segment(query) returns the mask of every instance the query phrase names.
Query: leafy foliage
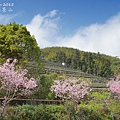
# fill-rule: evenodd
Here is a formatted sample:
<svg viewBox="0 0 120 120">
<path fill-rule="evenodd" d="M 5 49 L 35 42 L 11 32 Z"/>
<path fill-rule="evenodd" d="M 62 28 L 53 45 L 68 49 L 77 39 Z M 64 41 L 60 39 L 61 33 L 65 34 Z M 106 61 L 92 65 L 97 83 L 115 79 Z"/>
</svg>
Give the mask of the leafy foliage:
<svg viewBox="0 0 120 120">
<path fill-rule="evenodd" d="M 112 115 L 111 117 L 111 112 L 112 111 L 114 116 L 114 120 L 119 120 L 120 118 L 119 112 L 120 110 L 120 103 L 117 102 L 119 101 L 114 100 L 111 102 L 109 102 L 109 106 L 110 106 L 111 111 L 106 106 L 102 103 L 99 103 L 95 100 L 89 103 L 89 101 L 81 102 L 83 103 L 79 104 L 77 111 L 74 111 L 74 107 L 70 104 L 68 104 L 68 108 L 67 110 L 64 105 L 42 105 L 42 104 L 38 106 L 29 105 L 25 105 L 21 106 L 13 107 L 10 106 L 6 108 L 6 112 L 3 118 L 3 119 L 1 117 L 1 120 L 34 120 L 77 120 L 75 119 L 80 120 L 113 120 Z M 73 110 L 75 116 L 73 116 Z M 71 110 L 68 112 L 68 109 Z"/>
<path fill-rule="evenodd" d="M 31 97 L 33 98 L 40 99 L 44 99 L 51 100 L 52 98 L 52 100 L 55 99 L 56 99 L 55 96 L 55 94 L 50 91 L 50 87 L 54 84 L 54 80 L 57 79 L 64 79 L 68 77 L 64 76 L 60 76 L 56 73 L 52 73 L 50 74 L 46 74 L 40 75 L 38 79 L 37 78 L 37 83 L 38 87 L 37 85 L 37 90 L 34 94 L 33 93 Z"/>
<path fill-rule="evenodd" d="M 21 24 L 22 25 L 14 23 L 16 22 L 5 25 L 0 25 L 0 58 L 1 58 L 0 60 L 3 64 L 5 60 L 9 58 L 16 59 L 18 60 L 19 65 L 25 68 L 26 66 L 30 66 L 31 65 L 26 65 L 26 63 L 34 64 L 34 68 L 35 66 L 40 69 L 41 67 L 41 62 L 40 58 L 41 54 L 41 51 L 33 35 L 32 37 L 29 31 L 28 31 L 26 27 Z"/>
<path fill-rule="evenodd" d="M 94 53 L 81 51 L 77 49 L 70 48 L 64 47 L 48 47 L 40 50 L 43 52 L 41 56 L 46 60 L 59 63 L 65 62 L 66 63 L 66 67 L 77 69 L 81 70 L 82 71 L 87 73 L 96 75 L 97 76 L 106 77 L 110 77 L 119 72 L 119 67 L 117 71 L 116 67 L 120 65 L 120 59 L 115 57 L 109 56 L 102 54 L 98 53 Z"/>
<path fill-rule="evenodd" d="M 12 120 L 62 120 L 64 119 L 63 115 L 64 115 L 63 111 L 64 113 L 64 106 L 60 105 L 62 106 L 52 105 L 42 105 L 36 106 L 28 105 L 24 105 L 22 106 L 15 107 L 13 108 L 14 107 L 9 107 L 6 109 L 6 113 L 3 118 L 3 120 L 9 120 L 7 119 Z"/>
</svg>

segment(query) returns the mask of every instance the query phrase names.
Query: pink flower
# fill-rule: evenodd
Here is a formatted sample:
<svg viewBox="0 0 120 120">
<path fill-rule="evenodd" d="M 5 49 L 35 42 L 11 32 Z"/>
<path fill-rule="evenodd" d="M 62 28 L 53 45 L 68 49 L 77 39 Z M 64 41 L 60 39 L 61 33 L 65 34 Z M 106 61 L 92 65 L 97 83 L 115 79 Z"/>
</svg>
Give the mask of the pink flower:
<svg viewBox="0 0 120 120">
<path fill-rule="evenodd" d="M 119 75 L 114 79 L 112 79 L 109 83 L 108 81 L 109 90 L 113 93 L 117 94 L 119 99 L 120 97 L 120 75 Z"/>
<path fill-rule="evenodd" d="M 13 96 L 11 97 L 13 97 L 17 95 L 23 95 L 25 94 L 26 96 L 28 92 L 28 94 L 32 93 L 31 90 L 34 89 L 37 85 L 35 79 L 33 78 L 28 79 L 26 76 L 26 75 L 28 71 L 25 69 L 17 69 L 19 70 L 15 71 L 15 63 L 18 61 L 15 59 L 13 60 L 9 58 L 10 59 L 7 59 L 5 63 L 4 62 L 3 66 L 0 66 L 0 76 L 2 84 L 1 89 L 7 90 L 5 91 L 7 92 L 9 91 L 10 93 L 8 94 Z M 6 96 L 9 97 L 11 96 Z M 14 62 L 11 62 L 12 61 Z"/>
<path fill-rule="evenodd" d="M 84 98 L 84 97 L 88 92 L 89 88 L 87 84 L 83 81 L 84 82 L 79 83 L 79 81 L 75 79 L 76 80 L 72 80 L 71 79 L 67 80 L 61 80 L 63 81 L 59 80 L 55 80 L 54 83 L 54 84 L 55 85 L 51 86 L 50 90 L 53 92 L 55 92 L 56 96 L 56 97 L 60 97 L 60 98 L 72 100 L 76 102 L 79 102 L 80 99 Z"/>
</svg>

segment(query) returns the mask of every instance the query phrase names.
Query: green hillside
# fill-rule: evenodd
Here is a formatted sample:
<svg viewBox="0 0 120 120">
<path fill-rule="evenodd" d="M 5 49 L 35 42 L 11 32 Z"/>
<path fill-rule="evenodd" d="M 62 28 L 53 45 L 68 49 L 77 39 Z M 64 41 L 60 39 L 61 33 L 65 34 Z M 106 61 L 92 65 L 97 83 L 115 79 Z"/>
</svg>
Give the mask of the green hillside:
<svg viewBox="0 0 120 120">
<path fill-rule="evenodd" d="M 42 53 L 42 58 L 46 61 L 46 63 L 48 67 L 48 62 L 59 66 L 63 66 L 60 64 L 65 63 L 65 66 L 63 67 L 67 68 L 81 71 L 82 72 L 87 74 L 91 74 L 95 76 L 104 77 L 111 77 L 119 73 L 120 71 L 120 59 L 115 57 L 110 56 L 103 54 L 98 53 L 86 52 L 76 49 L 64 47 L 46 47 L 48 48 L 41 49 Z"/>
</svg>

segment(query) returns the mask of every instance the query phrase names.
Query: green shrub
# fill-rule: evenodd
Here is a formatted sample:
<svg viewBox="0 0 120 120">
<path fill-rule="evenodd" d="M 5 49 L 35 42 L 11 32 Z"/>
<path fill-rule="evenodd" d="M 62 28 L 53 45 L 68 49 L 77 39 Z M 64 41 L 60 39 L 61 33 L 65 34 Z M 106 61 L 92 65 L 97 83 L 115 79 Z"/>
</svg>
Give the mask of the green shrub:
<svg viewBox="0 0 120 120">
<path fill-rule="evenodd" d="M 114 120 L 112 119 L 116 120 L 120 120 L 120 102 L 118 100 L 110 99 L 109 98 L 109 94 L 105 93 L 104 92 L 101 96 L 100 92 L 98 95 L 96 92 L 92 94 L 94 97 L 94 99 L 88 101 L 82 102 L 81 103 L 78 107 L 77 115 L 78 119 L 79 120 Z M 107 100 L 104 101 L 103 98 L 105 98 L 105 96 L 107 96 Z"/>
<path fill-rule="evenodd" d="M 5 109 L 5 112 L 2 118 L 0 118 L 0 120 L 19 120 L 18 111 L 17 107 L 9 106 L 8 105 Z"/>
<path fill-rule="evenodd" d="M 57 106 L 58 105 L 41 105 L 37 106 L 29 105 L 21 105 L 23 106 L 13 107 L 7 107 L 4 117 L 0 119 L 1 120 L 1 119 L 6 120 L 58 120 L 58 117 L 62 114 L 63 114 L 63 108 L 65 108 L 61 105 Z M 61 115 L 63 116 L 65 115 Z M 62 118 L 61 120 L 63 120 Z"/>
<path fill-rule="evenodd" d="M 98 104 L 93 102 L 92 104 L 92 102 L 89 104 L 84 104 L 84 103 L 79 105 L 79 110 L 78 108 L 77 116 L 79 119 L 80 120 L 112 120 L 112 118 L 111 114 L 109 110 L 106 106 L 103 105 L 105 104 L 98 103 Z"/>
<path fill-rule="evenodd" d="M 0 118 L 0 120 L 113 120 L 114 117 L 114 120 L 120 120 L 120 102 L 119 102 L 116 100 L 107 101 L 107 107 L 106 104 L 102 101 L 100 101 L 100 97 L 99 99 L 96 100 L 96 99 L 83 102 L 82 102 L 78 105 L 77 109 L 75 109 L 73 104 L 72 103 L 68 103 L 63 105 L 42 105 L 42 104 L 38 106 L 29 105 L 25 105 L 13 107 L 9 106 L 5 109 L 5 113 L 3 118 Z"/>
</svg>

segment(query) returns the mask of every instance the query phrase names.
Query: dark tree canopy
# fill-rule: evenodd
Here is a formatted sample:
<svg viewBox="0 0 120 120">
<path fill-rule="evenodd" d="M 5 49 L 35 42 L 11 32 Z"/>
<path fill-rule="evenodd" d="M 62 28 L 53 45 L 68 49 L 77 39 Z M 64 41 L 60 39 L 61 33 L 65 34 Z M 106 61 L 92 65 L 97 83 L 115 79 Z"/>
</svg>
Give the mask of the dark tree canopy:
<svg viewBox="0 0 120 120">
<path fill-rule="evenodd" d="M 120 59 L 110 56 L 104 54 L 88 52 L 81 51 L 77 49 L 70 48 L 64 47 L 50 47 L 42 49 L 41 48 L 42 53 L 42 57 L 43 56 L 45 60 L 47 60 L 58 63 L 63 62 L 65 62 L 67 67 L 81 70 L 81 71 L 86 73 L 91 74 L 98 76 L 105 77 L 110 77 L 114 75 L 116 71 L 116 74 L 118 74 L 120 67 Z"/>
</svg>

